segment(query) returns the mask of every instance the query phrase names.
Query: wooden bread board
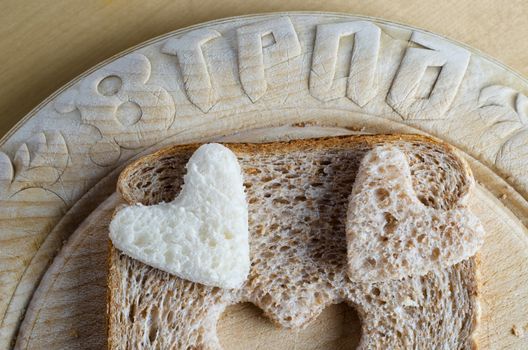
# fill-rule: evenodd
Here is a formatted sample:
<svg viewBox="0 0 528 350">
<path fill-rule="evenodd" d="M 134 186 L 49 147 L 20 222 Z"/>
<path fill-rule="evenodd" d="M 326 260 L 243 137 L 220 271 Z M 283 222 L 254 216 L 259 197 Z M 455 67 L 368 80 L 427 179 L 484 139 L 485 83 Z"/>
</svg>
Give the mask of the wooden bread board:
<svg viewBox="0 0 528 350">
<path fill-rule="evenodd" d="M 15 347 L 21 349 L 100 348 L 105 346 L 107 223 L 120 198 L 114 193 L 116 178 L 123 166 L 133 158 L 172 143 L 216 141 L 263 141 L 356 133 L 411 132 L 432 135 L 455 145 L 468 160 L 479 184 L 470 203 L 488 232 L 480 255 L 482 317 L 477 336 L 482 349 L 524 349 L 528 347 L 528 203 L 528 180 L 525 175 L 528 162 L 527 81 L 493 61 L 465 47 L 428 33 L 378 20 L 335 14 L 294 13 L 232 18 L 188 28 L 160 37 L 114 58 L 91 70 L 40 105 L 2 140 L 0 158 L 0 238 L 1 242 L 0 259 L 0 348 Z M 303 331 L 276 330 L 253 306 L 243 305 L 228 308 L 218 326 L 224 349 L 272 348 L 277 349 L 353 349 L 359 338 L 359 321 L 353 310 L 341 305 L 328 308 L 313 324 Z"/>
</svg>

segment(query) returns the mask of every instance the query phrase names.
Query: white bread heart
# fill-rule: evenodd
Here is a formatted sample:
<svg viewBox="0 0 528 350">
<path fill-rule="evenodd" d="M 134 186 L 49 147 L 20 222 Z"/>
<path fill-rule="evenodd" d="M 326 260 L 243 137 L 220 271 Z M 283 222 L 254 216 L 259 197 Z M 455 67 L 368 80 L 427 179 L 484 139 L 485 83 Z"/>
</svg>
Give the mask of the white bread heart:
<svg viewBox="0 0 528 350">
<path fill-rule="evenodd" d="M 366 154 L 361 163 L 352 191 L 347 217 L 346 226 L 349 276 L 352 280 L 362 282 L 376 282 L 401 278 L 411 275 L 423 275 L 434 269 L 440 269 L 453 265 L 474 255 L 483 243 L 484 231 L 477 217 L 472 214 L 467 206 L 467 194 L 459 199 L 455 206 L 447 210 L 426 205 L 419 200 L 413 187 L 411 174 L 407 156 L 399 149 L 390 145 L 382 145 L 374 148 Z M 471 181 L 470 188 L 474 185 Z"/>
<path fill-rule="evenodd" d="M 139 204 L 126 207 L 116 213 L 110 225 L 110 238 L 115 246 L 126 254 L 144 263 L 188 280 L 206 285 L 228 288 L 238 288 L 245 280 L 249 272 L 248 209 L 241 170 L 236 157 L 229 149 L 219 144 L 206 144 L 198 148 L 186 164 L 187 171 L 182 188 L 179 196 L 171 202 L 148 206 Z"/>
</svg>

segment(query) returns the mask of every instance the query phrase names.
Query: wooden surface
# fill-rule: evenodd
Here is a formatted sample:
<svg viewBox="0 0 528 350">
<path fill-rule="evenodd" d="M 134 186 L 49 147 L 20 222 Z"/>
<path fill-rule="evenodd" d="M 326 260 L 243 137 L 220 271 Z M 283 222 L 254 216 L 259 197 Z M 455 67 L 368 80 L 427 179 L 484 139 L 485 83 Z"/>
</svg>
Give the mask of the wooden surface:
<svg viewBox="0 0 528 350">
<path fill-rule="evenodd" d="M 0 219 L 2 248 L 0 252 L 0 349 L 10 346 L 18 333 L 16 348 L 97 348 L 104 344 L 104 327 L 105 221 L 117 200 L 113 194 L 117 173 L 130 159 L 168 144 L 210 140 L 246 130 L 262 128 L 230 137 L 239 140 L 256 140 L 351 132 L 420 132 L 434 135 L 458 147 L 469 160 L 480 186 L 473 203 L 489 234 L 482 252 L 482 325 L 478 336 L 484 348 L 526 349 L 528 338 L 512 335 L 512 327 L 525 328 L 528 288 L 527 246 L 528 180 L 525 175 L 528 153 L 527 81 L 473 51 L 429 34 L 381 21 L 368 21 L 344 15 L 291 14 L 238 18 L 206 24 L 158 38 L 87 73 L 48 100 L 0 144 Z M 327 311 L 339 327 L 340 310 Z M 306 126 L 293 128 L 272 128 L 285 125 Z"/>
<path fill-rule="evenodd" d="M 64 1 L 48 0 L 5 0 L 1 2 L 0 21 L 0 125 L 0 137 L 33 108 L 61 86 L 100 62 L 126 49 L 156 36 L 187 26 L 224 17 L 276 11 L 297 11 L 302 10 L 344 12 L 352 14 L 378 17 L 428 30 L 467 44 L 498 60 L 524 75 L 528 75 L 528 42 L 525 38 L 528 34 L 528 2 L 521 0 L 504 1 L 486 0 L 445 1 L 427 0 L 369 1 L 321 0 L 224 0 L 220 2 L 215 0 L 192 1 L 188 0 L 95 0 L 91 1 L 75 0 Z"/>
<path fill-rule="evenodd" d="M 24 349 L 101 348 L 105 346 L 106 274 L 107 239 L 108 233 L 107 228 L 116 206 L 123 203 L 118 194 L 113 194 L 76 230 L 49 269 L 34 298 L 21 331 L 18 348 Z M 527 339 L 514 336 L 511 329 L 515 326 L 524 327 L 528 321 L 526 313 L 528 290 L 528 232 L 515 215 L 500 202 L 505 195 L 515 197 L 515 193 L 491 172 L 468 159 L 472 163 L 477 181 L 486 183 L 493 193 L 479 185 L 470 201 L 471 208 L 481 219 L 486 231 L 485 244 L 481 251 L 480 283 L 482 316 L 476 337 L 482 349 L 524 349 Z M 250 304 L 241 304 L 227 308 L 217 326 L 221 344 L 228 350 L 261 349 L 307 349 L 316 350 L 337 349 L 355 349 L 360 339 L 360 321 L 353 309 L 345 305 L 330 306 L 312 323 L 304 330 L 288 330 L 278 328 L 263 316 L 261 310 Z M 225 137 L 221 141 L 263 141 L 288 139 L 294 133 L 296 138 L 350 134 L 349 129 L 307 127 L 303 128 L 282 128 L 260 129 L 257 135 L 251 132 Z M 393 131 L 389 123 L 386 128 L 377 126 L 365 132 L 384 132 Z M 519 215 L 528 215 L 528 206 L 516 209 Z M 50 333 L 50 325 L 61 332 L 61 338 Z"/>
</svg>

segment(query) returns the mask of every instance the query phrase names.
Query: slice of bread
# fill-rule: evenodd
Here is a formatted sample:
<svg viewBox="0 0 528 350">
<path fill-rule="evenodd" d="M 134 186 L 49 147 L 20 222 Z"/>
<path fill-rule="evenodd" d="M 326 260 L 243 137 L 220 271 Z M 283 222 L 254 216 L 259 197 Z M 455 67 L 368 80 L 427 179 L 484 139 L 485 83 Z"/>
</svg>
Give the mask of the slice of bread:
<svg viewBox="0 0 528 350">
<path fill-rule="evenodd" d="M 238 289 L 221 289 L 187 281 L 141 263 L 110 246 L 108 320 L 108 344 L 111 349 L 171 348 L 176 349 L 221 349 L 216 332 L 216 323 L 226 306 L 241 302 L 251 302 L 263 310 L 272 321 L 283 327 L 304 327 L 328 305 L 345 302 L 355 308 L 362 321 L 361 349 L 468 349 L 475 346 L 472 336 L 478 317 L 477 286 L 477 265 L 474 257 L 452 266 L 434 270 L 425 275 L 374 283 L 353 282 L 347 275 L 347 251 L 345 227 L 348 204 L 359 165 L 366 152 L 380 144 L 391 144 L 407 154 L 414 192 L 427 207 L 452 209 L 469 190 L 472 176 L 466 165 L 449 146 L 424 137 L 411 135 L 382 135 L 345 137 L 266 144 L 226 144 L 237 156 L 243 172 L 249 207 L 249 235 L 251 270 L 247 281 Z M 140 159 L 126 168 L 119 178 L 118 189 L 128 203 L 153 204 L 174 199 L 178 195 L 185 171 L 185 164 L 199 145 L 187 145 L 168 148 Z"/>
</svg>

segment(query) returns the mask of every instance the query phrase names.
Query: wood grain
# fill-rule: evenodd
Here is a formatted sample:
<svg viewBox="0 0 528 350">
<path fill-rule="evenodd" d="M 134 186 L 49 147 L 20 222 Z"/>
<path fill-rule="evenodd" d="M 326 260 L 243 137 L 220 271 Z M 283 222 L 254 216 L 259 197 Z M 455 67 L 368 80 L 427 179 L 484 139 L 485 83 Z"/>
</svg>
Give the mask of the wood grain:
<svg viewBox="0 0 528 350">
<path fill-rule="evenodd" d="M 321 350 L 325 349 L 348 350 L 353 350 L 359 345 L 361 334 L 361 324 L 356 312 L 345 304 L 332 305 L 324 310 L 320 316 L 305 329 L 301 330 L 292 330 L 279 328 L 273 325 L 269 320 L 262 316 L 262 311 L 249 302 L 228 307 L 220 319 L 217 327 L 221 344 L 226 349 L 234 350 L 257 349 L 276 349 L 281 350 L 292 349 Z M 244 338 L 240 337 L 241 332 L 245 332 Z"/>
<path fill-rule="evenodd" d="M 525 166 L 528 162 L 528 84 L 525 80 L 473 51 L 431 34 L 386 22 L 333 14 L 281 14 L 223 20 L 168 34 L 94 68 L 48 99 L 4 139 L 0 146 L 0 220 L 2 249 L 0 253 L 0 347 L 5 348 L 12 344 L 22 323 L 18 346 L 25 349 L 38 341 L 50 347 L 60 347 L 46 336 L 51 323 L 61 331 L 58 311 L 64 312 L 66 324 L 75 325 L 80 311 L 66 307 L 76 282 L 70 276 L 68 288 L 53 291 L 48 281 L 53 273 L 62 276 L 55 264 L 40 283 L 41 278 L 62 244 L 86 217 L 114 190 L 115 178 L 124 164 L 141 153 L 150 152 L 167 144 L 209 140 L 250 129 L 265 128 L 251 134 L 250 139 L 272 138 L 281 131 L 283 137 L 301 137 L 309 129 L 311 134 L 325 133 L 323 126 L 334 127 L 333 132 L 363 132 L 414 131 L 436 136 L 458 147 L 471 162 L 477 177 L 502 202 L 482 200 L 486 215 L 497 212 L 502 217 L 487 224 L 502 242 L 525 240 L 526 201 L 528 190 Z M 511 320 L 523 328 L 526 322 L 516 310 L 525 310 L 526 290 L 520 284 L 527 272 L 522 242 L 511 249 L 488 253 L 489 269 L 502 268 L 490 275 L 488 307 L 500 323 L 492 323 L 485 335 L 490 346 L 522 348 L 526 341 L 511 334 Z M 285 125 L 310 126 L 315 128 L 271 129 Z M 58 301 L 65 302 L 47 314 L 44 310 Z M 94 280 L 85 283 L 91 288 L 102 287 Z M 91 344 L 81 338 L 76 344 Z M 81 331 L 72 329 L 72 338 Z M 69 261 L 67 249 L 61 253 Z M 506 211 L 493 208 L 502 204 Z"/>
</svg>

